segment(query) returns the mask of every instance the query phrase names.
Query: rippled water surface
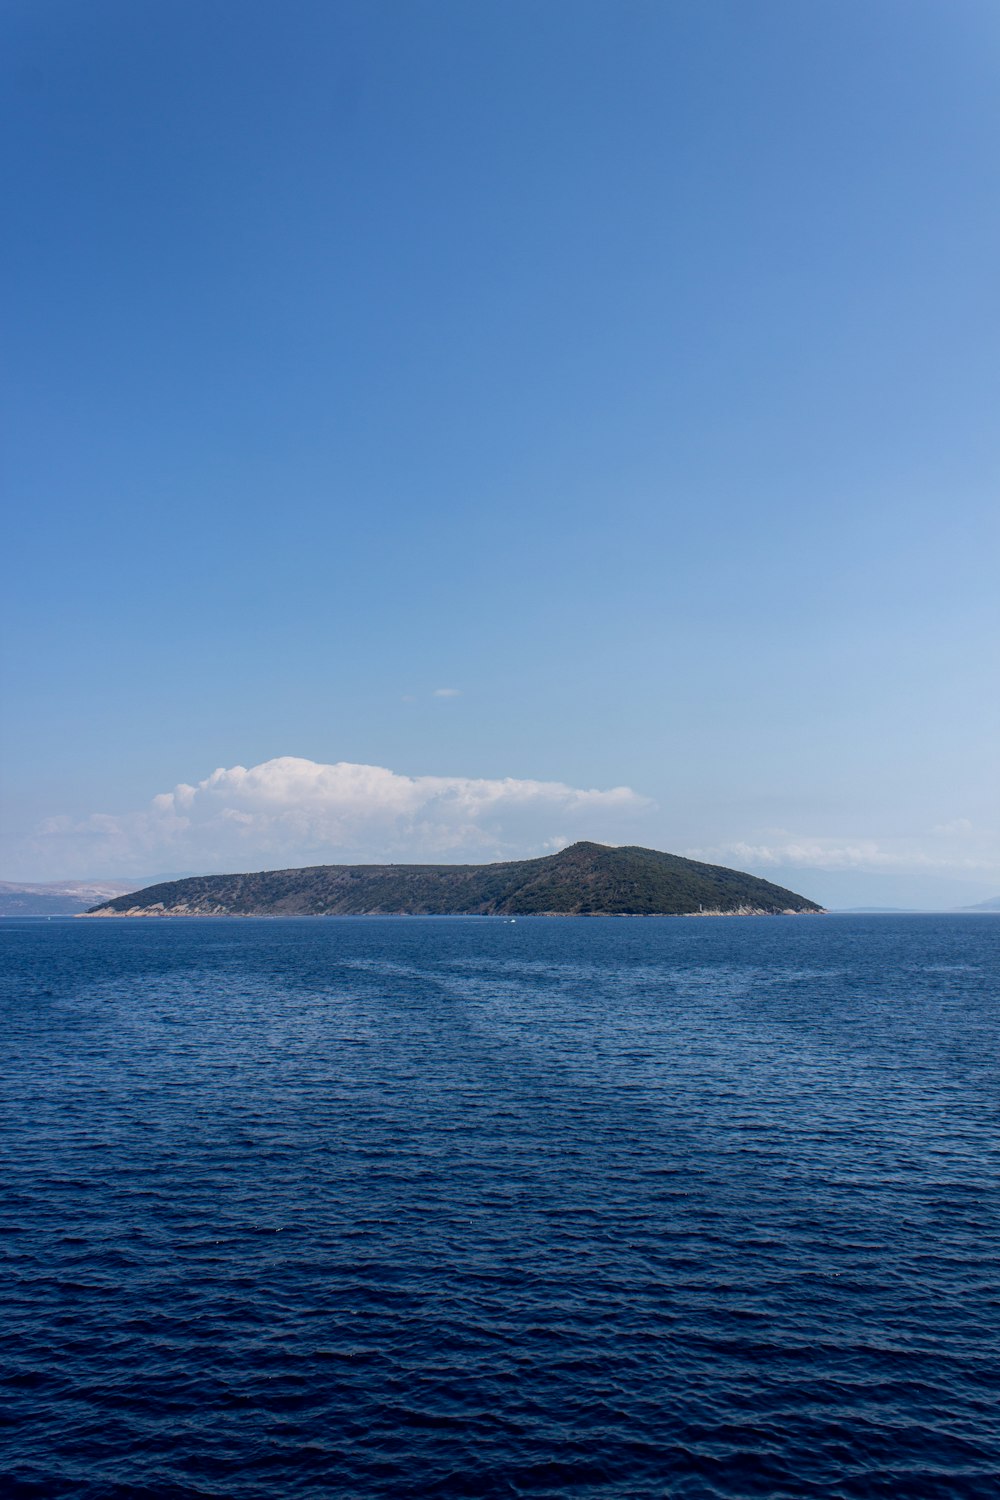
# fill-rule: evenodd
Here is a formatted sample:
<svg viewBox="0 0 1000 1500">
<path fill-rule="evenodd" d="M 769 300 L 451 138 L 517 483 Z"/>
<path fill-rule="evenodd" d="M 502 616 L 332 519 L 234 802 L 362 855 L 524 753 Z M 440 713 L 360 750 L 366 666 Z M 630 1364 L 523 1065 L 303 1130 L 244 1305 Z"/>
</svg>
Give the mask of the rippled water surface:
<svg viewBox="0 0 1000 1500">
<path fill-rule="evenodd" d="M 1000 1491 L 1000 1156 L 998 1130 L 1000 917 L 601 920 L 3 921 L 0 1184 L 1 1494 L 12 1497 L 225 1497 L 346 1496 L 995 1497 Z"/>
</svg>

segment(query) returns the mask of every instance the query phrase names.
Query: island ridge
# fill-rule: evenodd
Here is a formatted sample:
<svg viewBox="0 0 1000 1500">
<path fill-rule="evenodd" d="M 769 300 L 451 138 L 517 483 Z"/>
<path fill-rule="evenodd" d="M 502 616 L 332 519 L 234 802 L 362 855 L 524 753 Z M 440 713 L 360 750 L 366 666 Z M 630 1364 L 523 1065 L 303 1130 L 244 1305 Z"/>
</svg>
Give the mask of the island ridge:
<svg viewBox="0 0 1000 1500">
<path fill-rule="evenodd" d="M 242 874 L 202 876 L 162 883 L 93 906 L 86 916 L 502 915 L 575 915 L 810 914 L 823 908 L 800 895 L 749 874 L 645 848 L 578 842 L 549 857 L 481 865 L 332 865 Z"/>
</svg>

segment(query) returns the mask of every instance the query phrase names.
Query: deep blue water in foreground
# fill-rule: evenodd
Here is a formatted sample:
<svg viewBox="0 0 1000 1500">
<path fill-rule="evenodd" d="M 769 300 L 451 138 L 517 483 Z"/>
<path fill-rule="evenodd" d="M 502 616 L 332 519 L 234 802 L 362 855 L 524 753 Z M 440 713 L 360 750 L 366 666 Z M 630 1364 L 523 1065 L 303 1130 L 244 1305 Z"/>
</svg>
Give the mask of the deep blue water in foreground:
<svg viewBox="0 0 1000 1500">
<path fill-rule="evenodd" d="M 336 1496 L 996 1497 L 1000 1467 L 1000 917 L 599 920 L 4 921 L 0 1181 L 1 1494 L 92 1499 Z"/>
</svg>

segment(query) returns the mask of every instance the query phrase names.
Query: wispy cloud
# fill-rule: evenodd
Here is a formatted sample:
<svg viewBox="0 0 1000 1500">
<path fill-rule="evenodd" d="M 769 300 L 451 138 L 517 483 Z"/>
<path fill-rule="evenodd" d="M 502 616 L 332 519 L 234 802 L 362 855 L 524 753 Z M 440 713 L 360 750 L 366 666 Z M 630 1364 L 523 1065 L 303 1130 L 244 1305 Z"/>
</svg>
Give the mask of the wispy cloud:
<svg viewBox="0 0 1000 1500">
<path fill-rule="evenodd" d="M 116 870 L 249 868 L 282 863 L 519 857 L 586 836 L 612 843 L 634 835 L 634 820 L 653 805 L 630 788 L 586 789 L 548 781 L 404 775 L 383 767 L 342 762 L 325 764 L 295 757 L 280 757 L 255 766 L 220 768 L 196 784 L 183 783 L 154 797 L 146 808 L 123 814 L 95 813 L 84 819 L 52 818 L 42 827 L 36 841 L 63 870 Z"/>
<path fill-rule="evenodd" d="M 935 834 L 943 835 L 968 836 L 973 835 L 975 831 L 972 821 L 965 817 L 957 817 L 949 821 L 935 825 L 931 831 Z"/>
<path fill-rule="evenodd" d="M 764 842 L 737 841 L 684 850 L 688 857 L 755 870 L 778 866 L 829 871 L 861 871 L 875 873 L 951 873 L 955 875 L 1000 872 L 1000 854 L 995 839 L 985 836 L 968 845 L 972 826 L 962 818 L 949 825 L 939 825 L 932 833 L 951 838 L 900 838 L 889 840 L 789 836 Z"/>
<path fill-rule="evenodd" d="M 449 699 L 456 698 L 462 695 L 462 689 L 455 687 L 440 687 L 432 690 L 428 693 L 415 693 L 409 692 L 401 695 L 401 702 L 409 704 L 413 704 L 426 695 L 435 699 Z"/>
</svg>

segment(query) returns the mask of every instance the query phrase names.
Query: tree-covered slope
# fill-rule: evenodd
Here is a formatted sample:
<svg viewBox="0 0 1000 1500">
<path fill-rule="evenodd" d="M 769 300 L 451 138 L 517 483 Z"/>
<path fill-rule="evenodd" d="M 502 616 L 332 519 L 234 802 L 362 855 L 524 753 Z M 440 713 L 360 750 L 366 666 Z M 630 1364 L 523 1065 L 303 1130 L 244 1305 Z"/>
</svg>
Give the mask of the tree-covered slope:
<svg viewBox="0 0 1000 1500">
<path fill-rule="evenodd" d="M 817 912 L 821 908 L 797 894 L 748 874 L 648 849 L 577 843 L 557 854 L 539 859 L 483 865 L 322 866 L 245 874 L 196 877 L 155 885 L 94 907 L 90 915 L 244 915 L 251 916 L 389 914 L 436 915 L 458 914 L 515 915 L 541 914 L 676 915 L 705 912 Z"/>
</svg>

